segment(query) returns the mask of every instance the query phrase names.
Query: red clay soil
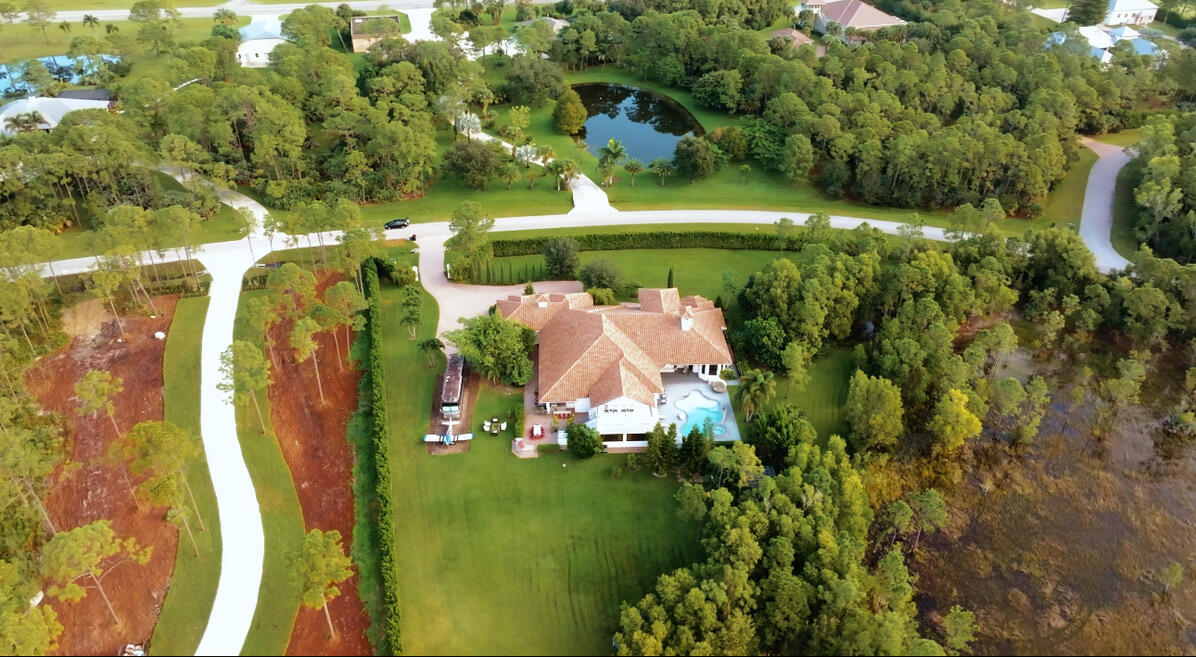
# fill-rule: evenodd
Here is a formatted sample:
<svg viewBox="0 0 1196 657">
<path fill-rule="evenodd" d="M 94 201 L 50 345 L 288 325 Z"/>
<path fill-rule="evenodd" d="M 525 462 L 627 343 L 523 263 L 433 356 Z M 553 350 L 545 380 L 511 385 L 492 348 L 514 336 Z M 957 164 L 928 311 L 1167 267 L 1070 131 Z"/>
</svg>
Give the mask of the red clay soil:
<svg viewBox="0 0 1196 657">
<path fill-rule="evenodd" d="M 175 562 L 178 530 L 165 520 L 165 508 L 134 504 L 123 476 L 124 469 L 99 463 L 116 434 L 110 420 L 102 414 L 76 416 L 79 401 L 74 395 L 74 385 L 89 370 L 106 370 L 123 380 L 124 391 L 115 396 L 115 419 L 123 432 L 140 422 L 163 418 L 163 387 L 162 366 L 165 341 L 152 337 L 156 331 L 169 331 L 177 296 L 157 297 L 157 318 L 125 317 L 123 338 L 115 321 L 107 321 L 90 305 L 95 324 L 102 324 L 98 334 L 80 335 L 61 351 L 43 358 L 27 372 L 28 389 L 45 408 L 61 413 L 68 427 L 67 460 L 81 465 L 77 470 L 56 473 L 54 486 L 47 497 L 48 512 L 59 531 L 109 518 L 118 537 L 134 537 L 141 546 L 153 546 L 150 560 L 144 565 L 128 563 L 115 567 L 104 579 L 104 588 L 122 622 L 114 625 L 97 591 L 89 590 L 82 601 L 71 603 L 50 599 L 64 628 L 59 638 L 57 654 L 116 654 L 125 643 L 145 643 L 156 625 Z"/>
<path fill-rule="evenodd" d="M 355 517 L 352 478 L 354 455 L 346 436 L 347 421 L 357 407 L 360 373 L 343 360 L 349 348 L 342 328 L 339 333 L 340 353 L 332 334 L 323 333 L 316 336 L 323 394 L 321 399 L 312 362 L 297 363 L 293 350 L 287 348 L 292 322 L 280 322 L 271 328 L 278 365 L 272 368 L 272 384 L 269 390 L 271 418 L 281 450 L 291 472 L 303 513 L 306 529 L 339 530 L 347 554 L 350 548 Z M 357 579 L 356 574 L 338 586 L 342 594 L 329 602 L 329 609 L 336 632 L 336 639 L 330 638 L 323 610 L 301 607 L 293 629 L 287 651 L 287 655 L 369 655 L 374 651 L 366 636 L 369 620 L 357 591 Z M 341 280 L 344 276 L 320 276 L 319 291 Z"/>
</svg>

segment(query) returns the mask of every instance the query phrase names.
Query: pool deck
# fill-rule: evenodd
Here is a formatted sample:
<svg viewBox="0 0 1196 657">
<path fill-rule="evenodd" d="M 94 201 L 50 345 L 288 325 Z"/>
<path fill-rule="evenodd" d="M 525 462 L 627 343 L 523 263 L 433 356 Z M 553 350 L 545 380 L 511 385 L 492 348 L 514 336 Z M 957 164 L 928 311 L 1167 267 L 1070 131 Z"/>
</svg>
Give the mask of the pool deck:
<svg viewBox="0 0 1196 657">
<path fill-rule="evenodd" d="M 659 408 L 663 420 L 671 421 L 678 425 L 678 440 L 684 437 L 681 432 L 684 421 L 678 418 L 689 416 L 683 410 L 677 407 L 676 403 L 696 391 L 705 397 L 718 403 L 724 414 L 723 426 L 726 430 L 725 434 L 715 434 L 714 439 L 719 442 L 740 440 L 740 432 L 735 419 L 729 392 L 717 393 L 712 390 L 709 383 L 692 374 L 669 373 L 662 375 L 667 402 Z"/>
</svg>

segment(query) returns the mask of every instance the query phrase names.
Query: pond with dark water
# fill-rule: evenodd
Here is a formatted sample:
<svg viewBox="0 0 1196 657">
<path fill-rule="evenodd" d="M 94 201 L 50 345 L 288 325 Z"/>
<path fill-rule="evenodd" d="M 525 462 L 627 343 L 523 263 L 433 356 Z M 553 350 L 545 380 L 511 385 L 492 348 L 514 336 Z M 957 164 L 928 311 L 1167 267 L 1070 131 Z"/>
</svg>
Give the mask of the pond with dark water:
<svg viewBox="0 0 1196 657">
<path fill-rule="evenodd" d="M 703 133 L 702 126 L 685 107 L 671 98 L 643 89 L 609 83 L 587 83 L 573 86 L 587 110 L 588 118 L 580 135 L 586 142 L 588 151 L 595 155 L 612 138 L 622 142 L 630 158 L 638 159 L 646 165 L 657 157 L 672 158 L 676 143 L 686 135 Z"/>
</svg>

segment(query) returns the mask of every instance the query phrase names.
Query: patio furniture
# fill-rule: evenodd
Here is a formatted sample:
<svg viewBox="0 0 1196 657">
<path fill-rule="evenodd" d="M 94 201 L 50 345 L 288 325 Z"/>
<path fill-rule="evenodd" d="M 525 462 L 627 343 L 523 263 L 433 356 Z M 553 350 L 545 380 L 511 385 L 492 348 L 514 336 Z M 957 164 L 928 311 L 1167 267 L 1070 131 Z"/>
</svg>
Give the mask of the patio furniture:
<svg viewBox="0 0 1196 657">
<path fill-rule="evenodd" d="M 502 421 L 500 425 L 500 430 L 502 431 L 506 431 L 508 423 L 506 421 Z"/>
<path fill-rule="evenodd" d="M 491 424 L 490 421 L 484 421 L 483 425 L 483 429 L 485 432 L 489 432 L 491 428 Z"/>
<path fill-rule="evenodd" d="M 538 424 L 532 427 L 532 438 L 538 438 L 543 436 L 543 426 Z"/>
<path fill-rule="evenodd" d="M 489 424 L 491 435 L 497 436 L 499 432 L 499 421 L 497 417 L 493 417 L 488 424 Z"/>
</svg>

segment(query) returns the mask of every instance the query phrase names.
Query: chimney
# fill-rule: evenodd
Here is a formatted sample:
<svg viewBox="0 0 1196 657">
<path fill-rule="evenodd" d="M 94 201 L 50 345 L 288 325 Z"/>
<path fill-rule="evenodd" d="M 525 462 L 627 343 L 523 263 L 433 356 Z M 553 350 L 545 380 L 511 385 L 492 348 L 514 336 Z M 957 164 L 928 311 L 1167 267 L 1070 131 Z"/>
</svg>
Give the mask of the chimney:
<svg viewBox="0 0 1196 657">
<path fill-rule="evenodd" d="M 689 331 L 692 327 L 693 322 L 693 318 L 687 313 L 681 315 L 680 319 L 681 327 L 681 331 Z"/>
</svg>

